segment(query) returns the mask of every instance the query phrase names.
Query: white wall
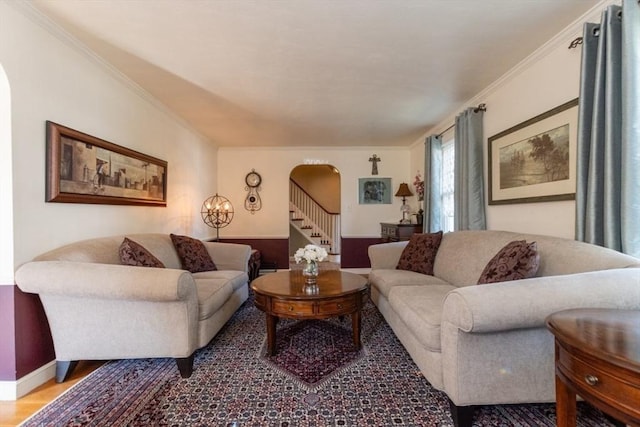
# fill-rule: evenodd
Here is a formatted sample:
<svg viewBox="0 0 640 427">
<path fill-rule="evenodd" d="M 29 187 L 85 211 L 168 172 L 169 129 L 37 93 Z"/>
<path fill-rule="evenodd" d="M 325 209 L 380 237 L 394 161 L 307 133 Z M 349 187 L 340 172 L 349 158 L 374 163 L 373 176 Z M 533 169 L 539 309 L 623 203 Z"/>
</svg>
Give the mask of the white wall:
<svg viewBox="0 0 640 427">
<path fill-rule="evenodd" d="M 580 49 L 567 49 L 575 34 L 560 43 L 542 57 L 503 83 L 485 98 L 488 110 L 485 114 L 484 127 L 485 136 L 489 137 L 579 96 L 579 86 L 581 53 Z M 538 233 L 570 238 L 574 238 L 575 216 L 575 201 L 570 201 L 489 206 L 487 212 L 487 228 Z"/>
<path fill-rule="evenodd" d="M 400 210 L 401 200 L 393 196 L 401 182 L 412 183 L 413 173 L 407 167 L 409 160 L 409 149 L 392 147 L 324 148 L 301 148 L 289 147 L 285 149 L 275 148 L 220 148 L 218 155 L 218 173 L 219 193 L 230 199 L 235 209 L 235 215 L 232 223 L 221 231 L 221 237 L 256 237 L 285 238 L 289 236 L 288 209 L 289 187 L 289 176 L 292 169 L 301 164 L 317 161 L 335 166 L 340 171 L 341 181 L 342 237 L 376 237 L 380 235 L 380 222 L 388 221 L 397 222 L 402 216 Z M 383 160 L 378 163 L 378 178 L 390 177 L 392 184 L 392 204 L 370 205 L 358 205 L 358 178 L 371 177 L 372 165 L 368 160 L 374 152 Z M 242 207 L 246 196 L 244 177 L 253 167 L 263 178 L 260 192 L 263 208 L 252 215 Z"/>
<path fill-rule="evenodd" d="M 484 116 L 485 162 L 485 184 L 487 184 L 487 142 L 488 138 L 522 122 L 578 97 L 579 89 L 581 48 L 568 50 L 569 43 L 582 33 L 582 22 L 599 22 L 601 12 L 610 1 L 603 1 L 487 88 L 463 105 L 447 119 L 426 134 L 436 134 L 453 124 L 455 115 L 468 106 L 475 106 L 480 103 L 486 103 L 487 111 Z M 575 201 L 561 201 L 555 202 L 535 203 L 487 206 L 487 225 L 488 229 L 524 232 L 574 238 L 575 214 Z M 412 164 L 422 160 L 424 154 L 423 137 L 411 146 Z M 485 193 L 486 201 L 489 193 Z"/>
<path fill-rule="evenodd" d="M 15 267 L 44 251 L 75 240 L 119 233 L 150 232 L 171 232 L 202 236 L 208 231 L 200 218 L 200 206 L 205 197 L 215 189 L 216 148 L 168 114 L 142 92 L 106 67 L 101 62 L 59 35 L 58 31 L 23 4 L 16 2 L 0 2 L 0 60 L 8 77 L 12 98 L 12 118 L 14 245 Z M 168 195 L 166 208 L 154 207 L 45 203 L 45 120 L 50 120 L 106 140 L 168 161 Z"/>
<path fill-rule="evenodd" d="M 13 285 L 13 274 L 14 270 L 13 261 L 13 204 L 11 140 L 11 133 L 10 92 L 8 81 L 4 69 L 0 62 L 0 286 L 5 285 Z"/>
</svg>

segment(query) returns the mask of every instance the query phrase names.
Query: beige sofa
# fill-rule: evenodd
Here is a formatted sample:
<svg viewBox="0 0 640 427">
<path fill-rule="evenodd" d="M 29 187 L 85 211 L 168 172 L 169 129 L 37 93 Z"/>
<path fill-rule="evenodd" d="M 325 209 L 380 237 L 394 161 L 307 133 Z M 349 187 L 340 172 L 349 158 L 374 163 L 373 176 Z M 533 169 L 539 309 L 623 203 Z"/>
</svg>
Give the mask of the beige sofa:
<svg viewBox="0 0 640 427">
<path fill-rule="evenodd" d="M 125 236 L 117 236 L 80 241 L 48 252 L 21 266 L 16 273 L 16 283 L 22 291 L 39 294 L 48 319 L 53 338 L 56 356 L 56 379 L 60 383 L 67 378 L 79 360 L 98 360 L 167 357 L 175 358 L 182 377 L 189 377 L 192 373 L 194 352 L 208 343 L 248 297 L 247 264 L 252 247 L 238 244 L 203 242 L 219 270 L 193 273 L 183 270 L 169 235 L 161 234 L 135 234 L 126 236 L 140 244 L 165 264 L 166 268 L 137 267 L 120 265 L 119 247 Z"/>
<path fill-rule="evenodd" d="M 605 248 L 560 238 L 496 231 L 463 231 L 444 234 L 435 259 L 433 276 L 395 269 L 402 251 L 408 242 L 396 242 L 369 246 L 369 255 L 372 269 L 369 277 L 372 299 L 426 378 L 434 387 L 448 394 L 455 426 L 471 426 L 474 405 L 545 402 L 555 401 L 554 358 L 553 336 L 545 328 L 544 320 L 549 314 L 565 309 L 580 307 L 613 307 L 640 310 L 640 260 Z M 535 278 L 475 286 L 487 262 L 506 244 L 514 240 L 536 241 L 541 262 Z"/>
</svg>

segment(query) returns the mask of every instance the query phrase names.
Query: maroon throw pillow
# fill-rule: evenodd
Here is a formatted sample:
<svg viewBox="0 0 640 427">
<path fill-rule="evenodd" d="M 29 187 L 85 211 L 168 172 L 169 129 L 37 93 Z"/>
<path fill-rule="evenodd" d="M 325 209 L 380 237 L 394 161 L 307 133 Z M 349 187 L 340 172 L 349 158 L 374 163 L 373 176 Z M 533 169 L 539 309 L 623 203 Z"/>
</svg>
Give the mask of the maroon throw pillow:
<svg viewBox="0 0 640 427">
<path fill-rule="evenodd" d="M 217 270 L 217 267 L 209 254 L 203 242 L 200 240 L 185 236 L 170 234 L 171 239 L 181 262 L 182 268 L 191 272 L 192 273 Z"/>
<path fill-rule="evenodd" d="M 523 240 L 519 241 L 513 241 L 504 246 L 488 263 L 479 278 L 478 284 L 483 284 L 524 279 L 534 277 L 539 267 L 539 256 L 536 242 L 528 243 Z"/>
<path fill-rule="evenodd" d="M 436 255 L 441 242 L 443 233 L 441 231 L 434 233 L 417 233 L 412 235 L 409 242 L 403 251 L 397 264 L 396 269 L 412 271 L 429 275 L 433 275 L 433 269 Z"/>
<path fill-rule="evenodd" d="M 125 237 L 119 248 L 119 252 L 120 260 L 123 265 L 138 266 L 161 268 L 165 268 L 165 265 L 145 248 L 137 242 Z"/>
</svg>

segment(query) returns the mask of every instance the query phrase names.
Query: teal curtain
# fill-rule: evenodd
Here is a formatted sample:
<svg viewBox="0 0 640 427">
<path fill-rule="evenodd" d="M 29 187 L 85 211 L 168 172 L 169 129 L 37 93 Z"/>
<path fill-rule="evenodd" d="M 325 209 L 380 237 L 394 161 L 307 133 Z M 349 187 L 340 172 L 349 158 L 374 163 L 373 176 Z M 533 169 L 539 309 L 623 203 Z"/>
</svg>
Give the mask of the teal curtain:
<svg viewBox="0 0 640 427">
<path fill-rule="evenodd" d="M 423 224 L 423 232 L 436 232 L 442 230 L 442 139 L 442 135 L 433 135 L 426 138 L 425 143 L 425 163 L 424 167 L 425 173 L 425 187 L 424 202 L 425 218 Z"/>
<path fill-rule="evenodd" d="M 603 12 L 600 24 L 586 23 L 584 27 L 581 72 L 577 148 L 576 223 L 576 239 L 610 248 L 640 257 L 640 127 L 640 18 L 640 6 L 637 0 L 624 0 L 622 6 L 612 5 Z"/>
<path fill-rule="evenodd" d="M 481 230 L 486 229 L 486 221 L 484 191 L 483 154 L 483 109 L 477 108 L 469 108 L 456 117 L 455 124 L 455 165 L 454 226 L 455 230 Z"/>
</svg>

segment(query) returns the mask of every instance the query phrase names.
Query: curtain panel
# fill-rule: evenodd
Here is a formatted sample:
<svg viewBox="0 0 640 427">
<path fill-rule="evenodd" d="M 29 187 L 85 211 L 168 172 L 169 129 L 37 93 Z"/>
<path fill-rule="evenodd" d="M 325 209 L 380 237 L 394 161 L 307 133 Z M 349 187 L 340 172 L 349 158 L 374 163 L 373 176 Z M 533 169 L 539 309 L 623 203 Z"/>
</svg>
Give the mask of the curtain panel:
<svg viewBox="0 0 640 427">
<path fill-rule="evenodd" d="M 485 200 L 484 196 L 483 149 L 483 110 L 478 108 L 469 108 L 456 117 L 455 124 L 455 169 L 454 224 L 455 230 L 482 230 L 486 228 Z"/>
<path fill-rule="evenodd" d="M 426 138 L 425 143 L 425 163 L 424 168 L 425 172 L 425 190 L 424 201 L 425 219 L 423 223 L 423 232 L 436 232 L 443 229 L 442 216 L 442 135 L 433 135 Z"/>
<path fill-rule="evenodd" d="M 600 24 L 586 23 L 584 27 L 580 89 L 577 154 L 576 218 L 576 239 L 610 248 L 637 256 L 640 256 L 640 161 L 640 68 L 640 6 L 637 0 L 623 0 L 623 7 L 611 5 L 603 12 Z"/>
</svg>

